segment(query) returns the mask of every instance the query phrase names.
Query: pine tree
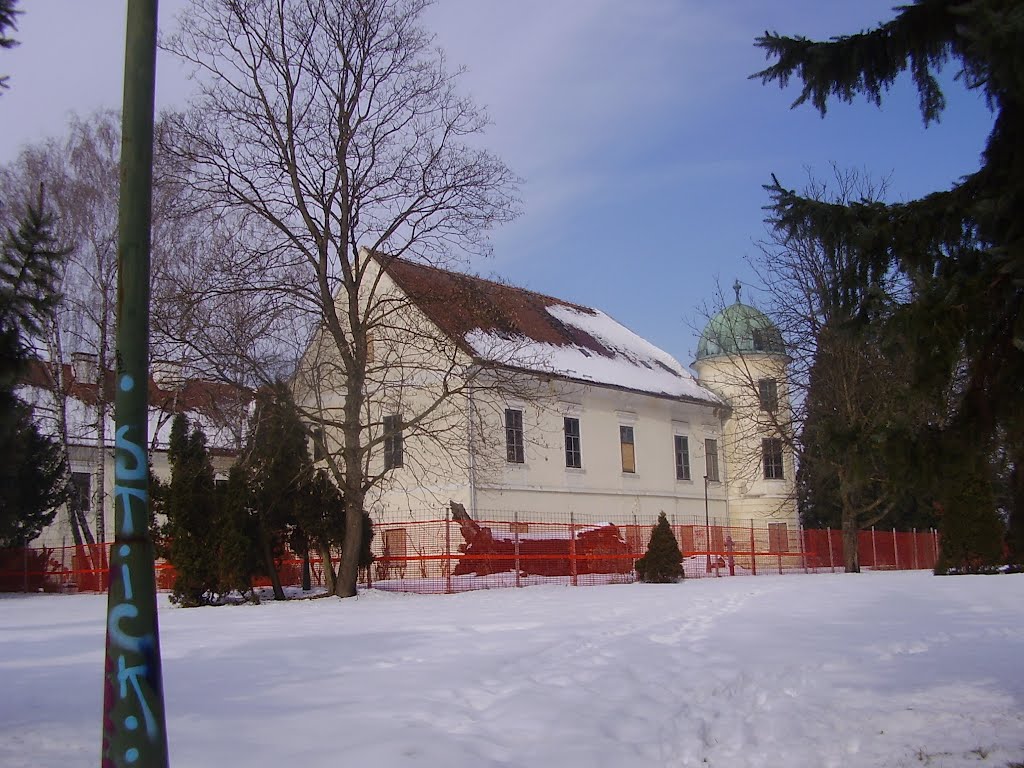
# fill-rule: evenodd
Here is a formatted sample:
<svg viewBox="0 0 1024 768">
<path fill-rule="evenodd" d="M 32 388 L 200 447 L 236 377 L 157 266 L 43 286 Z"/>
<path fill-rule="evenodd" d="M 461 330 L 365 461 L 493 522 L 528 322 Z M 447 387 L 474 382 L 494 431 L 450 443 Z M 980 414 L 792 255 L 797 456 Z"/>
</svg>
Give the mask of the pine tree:
<svg viewBox="0 0 1024 768">
<path fill-rule="evenodd" d="M 172 424 L 168 453 L 172 473 L 164 498 L 164 508 L 167 520 L 164 530 L 166 555 L 176 574 L 171 600 L 186 607 L 215 603 L 224 591 L 219 580 L 217 533 L 219 529 L 213 470 L 206 447 L 205 435 L 198 426 L 190 430 L 189 419 L 183 414 L 177 414 Z"/>
<path fill-rule="evenodd" d="M 833 290 L 858 292 L 866 298 L 896 270 L 911 285 L 911 298 L 879 324 L 879 335 L 893 340 L 913 338 L 918 352 L 908 362 L 915 385 L 923 392 L 945 391 L 955 393 L 941 442 L 951 442 L 966 434 L 989 447 L 1004 438 L 1003 451 L 1018 459 L 1023 456 L 1024 418 L 1020 381 L 1024 380 L 1024 182 L 1024 156 L 1019 138 L 1024 134 L 1024 17 L 1018 0 L 919 0 L 898 8 L 894 18 L 873 30 L 820 42 L 768 33 L 756 41 L 774 63 L 752 77 L 784 86 L 795 76 L 803 85 L 794 106 L 809 102 L 824 115 L 831 98 L 849 102 L 860 94 L 877 105 L 900 74 L 909 70 L 918 92 L 925 125 L 938 120 L 946 105 L 936 74 L 950 60 L 960 63 L 960 81 L 984 94 L 995 116 L 978 171 L 945 189 L 905 203 L 858 202 L 834 204 L 809 199 L 784 188 L 774 176 L 768 189 L 773 198 L 774 224 L 783 236 L 815 237 L 827 248 L 847 247 L 854 256 L 856 268 Z M 952 508 L 945 510 L 944 526 L 951 525 Z M 870 322 L 859 310 L 852 317 Z"/>
<path fill-rule="evenodd" d="M 15 46 L 18 43 L 13 39 L 7 36 L 6 29 L 16 29 L 16 17 L 20 12 L 16 10 L 17 0 L 0 0 L 0 49 L 7 49 Z M 7 86 L 8 77 L 0 75 L 0 94 Z"/>
<path fill-rule="evenodd" d="M 937 504 L 940 516 L 939 528 L 941 549 L 935 568 L 935 574 L 959 573 L 993 573 L 1001 562 L 1004 528 L 998 516 L 992 490 L 991 468 L 984 453 L 965 456 L 961 453 L 955 462 L 946 462 L 948 471 L 941 483 Z"/>
<path fill-rule="evenodd" d="M 26 544 L 51 522 L 58 508 L 70 499 L 69 473 L 63 451 L 56 441 L 40 432 L 32 417 L 32 409 L 17 397 L 15 388 L 29 360 L 35 356 L 33 342 L 60 297 L 54 292 L 60 263 L 68 252 L 56 247 L 52 219 L 47 213 L 41 192 L 38 203 L 28 205 L 17 230 L 8 229 L 2 245 L 0 265 L 0 466 L 0 545 Z"/>
<path fill-rule="evenodd" d="M 254 601 L 259 601 L 252 587 L 253 577 L 265 573 L 265 566 L 259 546 L 258 521 L 253 513 L 245 472 L 241 465 L 235 464 L 229 471 L 227 483 L 217 491 L 219 529 L 217 533 L 218 579 L 224 591 L 237 591 L 244 597 L 249 594 Z"/>
<path fill-rule="evenodd" d="M 651 535 L 647 550 L 644 556 L 636 561 L 635 568 L 639 579 L 644 582 L 653 583 L 674 583 L 684 578 L 682 563 L 682 554 L 665 513 L 661 512 Z"/>
</svg>

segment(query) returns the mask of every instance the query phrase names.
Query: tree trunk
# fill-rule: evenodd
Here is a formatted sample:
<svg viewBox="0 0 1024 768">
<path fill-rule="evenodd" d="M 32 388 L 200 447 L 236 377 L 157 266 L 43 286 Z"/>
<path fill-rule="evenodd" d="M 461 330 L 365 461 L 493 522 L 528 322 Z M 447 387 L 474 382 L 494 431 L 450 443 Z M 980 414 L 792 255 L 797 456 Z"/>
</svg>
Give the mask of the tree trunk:
<svg viewBox="0 0 1024 768">
<path fill-rule="evenodd" d="M 362 532 L 363 496 L 361 489 L 354 495 L 351 490 L 346 490 L 345 499 L 345 536 L 339 570 L 334 592 L 336 596 L 344 598 L 356 596 L 357 590 L 359 555 L 362 544 Z"/>
<path fill-rule="evenodd" d="M 856 514 L 845 505 L 842 511 L 842 535 L 845 573 L 860 573 L 859 552 L 859 528 Z"/>
<path fill-rule="evenodd" d="M 336 589 L 336 576 L 331 557 L 330 544 L 323 538 L 318 538 L 317 542 L 317 546 L 322 558 L 322 565 L 325 585 L 326 589 L 329 594 L 334 594 Z"/>
<path fill-rule="evenodd" d="M 275 600 L 283 601 L 287 599 L 280 581 L 280 577 L 277 571 L 269 538 L 266 534 L 262 526 L 260 526 L 260 541 L 267 573 L 271 581 L 274 597 Z"/>
<path fill-rule="evenodd" d="M 301 589 L 306 592 L 311 591 L 311 574 L 309 550 L 308 546 L 303 553 L 302 558 Z"/>
</svg>

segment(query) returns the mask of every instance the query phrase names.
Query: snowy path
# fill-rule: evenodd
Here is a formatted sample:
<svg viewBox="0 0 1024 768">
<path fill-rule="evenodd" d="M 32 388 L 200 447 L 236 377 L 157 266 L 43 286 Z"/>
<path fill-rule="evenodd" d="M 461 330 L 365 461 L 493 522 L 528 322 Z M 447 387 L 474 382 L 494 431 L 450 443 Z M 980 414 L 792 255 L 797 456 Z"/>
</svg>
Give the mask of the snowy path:
<svg viewBox="0 0 1024 768">
<path fill-rule="evenodd" d="M 783 766 L 787 768 L 842 766 L 1005 766 L 1024 757 L 1024 576 L 938 578 L 916 573 L 706 579 L 677 585 L 625 585 L 585 588 L 541 587 L 430 597 L 372 592 L 356 601 L 325 600 L 201 610 L 161 609 L 161 624 L 172 762 L 176 766 L 407 766 L 484 767 Z M 98 758 L 104 599 L 94 596 L 42 597 L 0 599 L 0 766 L 94 766 Z"/>
</svg>

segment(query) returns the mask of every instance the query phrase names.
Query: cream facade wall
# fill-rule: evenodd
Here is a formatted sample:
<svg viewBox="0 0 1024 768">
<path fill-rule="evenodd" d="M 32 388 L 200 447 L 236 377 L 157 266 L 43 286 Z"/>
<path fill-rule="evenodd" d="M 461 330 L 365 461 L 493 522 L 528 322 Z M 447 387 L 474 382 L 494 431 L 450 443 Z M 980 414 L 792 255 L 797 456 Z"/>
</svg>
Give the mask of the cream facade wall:
<svg viewBox="0 0 1024 768">
<path fill-rule="evenodd" d="M 506 461 L 493 475 L 477 477 L 473 494 L 478 515 L 515 513 L 536 515 L 538 519 L 567 519 L 570 513 L 584 520 L 628 521 L 634 516 L 646 522 L 663 512 L 681 523 L 705 518 L 705 438 L 720 440 L 722 428 L 718 407 L 605 387 L 560 382 L 547 402 L 522 402 L 510 397 L 485 425 L 492 437 L 485 449 L 506 459 L 504 412 L 505 407 L 523 411 L 525 460 L 522 464 Z M 724 479 L 708 484 L 708 515 L 723 524 L 731 518 Z M 567 467 L 564 422 L 565 417 L 579 419 L 581 468 Z M 677 479 L 675 436 L 687 437 L 689 479 Z M 624 471 L 620 427 L 632 428 L 635 472 Z"/>
<path fill-rule="evenodd" d="M 738 519 L 771 522 L 786 522 L 795 527 L 798 521 L 794 488 L 796 469 L 792 451 L 782 442 L 783 474 L 782 479 L 766 479 L 763 461 L 762 441 L 766 438 L 778 438 L 779 426 L 791 423 L 790 399 L 786 383 L 786 356 L 773 354 L 745 353 L 742 357 L 725 354 L 701 359 L 693 363 L 700 382 L 723 398 L 730 406 L 723 422 L 722 450 L 728 471 L 728 501 L 731 511 Z M 758 382 L 763 379 L 774 381 L 777 388 L 777 414 L 766 413 L 762 409 L 758 391 Z"/>
</svg>

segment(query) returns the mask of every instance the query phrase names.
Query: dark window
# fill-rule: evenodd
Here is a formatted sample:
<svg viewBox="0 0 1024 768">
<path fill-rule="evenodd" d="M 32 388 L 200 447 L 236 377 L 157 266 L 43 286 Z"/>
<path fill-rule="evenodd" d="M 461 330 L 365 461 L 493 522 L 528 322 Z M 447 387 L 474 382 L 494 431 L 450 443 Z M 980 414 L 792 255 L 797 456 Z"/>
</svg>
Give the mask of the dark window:
<svg viewBox="0 0 1024 768">
<path fill-rule="evenodd" d="M 718 448 L 716 439 L 705 439 L 706 479 L 711 482 L 717 482 L 720 480 L 719 473 Z"/>
<path fill-rule="evenodd" d="M 766 438 L 762 440 L 764 479 L 779 480 L 784 479 L 783 456 L 782 443 L 781 439 L 775 438 Z"/>
<path fill-rule="evenodd" d="M 525 463 L 524 446 L 523 417 L 523 411 L 516 409 L 505 409 L 506 450 L 508 463 Z"/>
<path fill-rule="evenodd" d="M 679 480 L 691 480 L 689 458 L 688 437 L 677 434 L 674 438 L 676 477 Z"/>
<path fill-rule="evenodd" d="M 384 416 L 384 469 L 388 470 L 402 467 L 404 458 L 403 453 L 403 439 L 401 419 L 399 415 Z"/>
<path fill-rule="evenodd" d="M 626 473 L 635 473 L 636 471 L 634 432 L 633 426 L 620 426 L 620 447 L 622 471 Z"/>
<path fill-rule="evenodd" d="M 324 430 L 321 428 L 314 428 L 312 431 L 313 441 L 313 460 L 316 462 L 326 459 L 326 452 L 324 444 Z"/>
<path fill-rule="evenodd" d="M 769 551 L 774 553 L 785 552 L 789 551 L 788 536 L 788 529 L 786 523 L 779 522 L 779 523 L 768 523 L 769 543 Z"/>
<path fill-rule="evenodd" d="M 73 490 L 72 502 L 78 510 L 85 512 L 91 511 L 91 477 L 90 473 L 84 472 L 73 472 L 71 477 Z"/>
<path fill-rule="evenodd" d="M 758 386 L 760 410 L 774 413 L 778 407 L 778 392 L 776 380 L 771 378 L 766 378 L 758 380 Z"/>
<path fill-rule="evenodd" d="M 573 468 L 582 468 L 581 453 L 581 446 L 580 423 L 579 418 L 568 417 L 564 417 L 565 449 L 565 453 L 566 467 Z"/>
<path fill-rule="evenodd" d="M 763 331 L 759 329 L 752 329 L 753 345 L 753 349 L 756 351 L 766 351 L 765 336 Z"/>
</svg>

